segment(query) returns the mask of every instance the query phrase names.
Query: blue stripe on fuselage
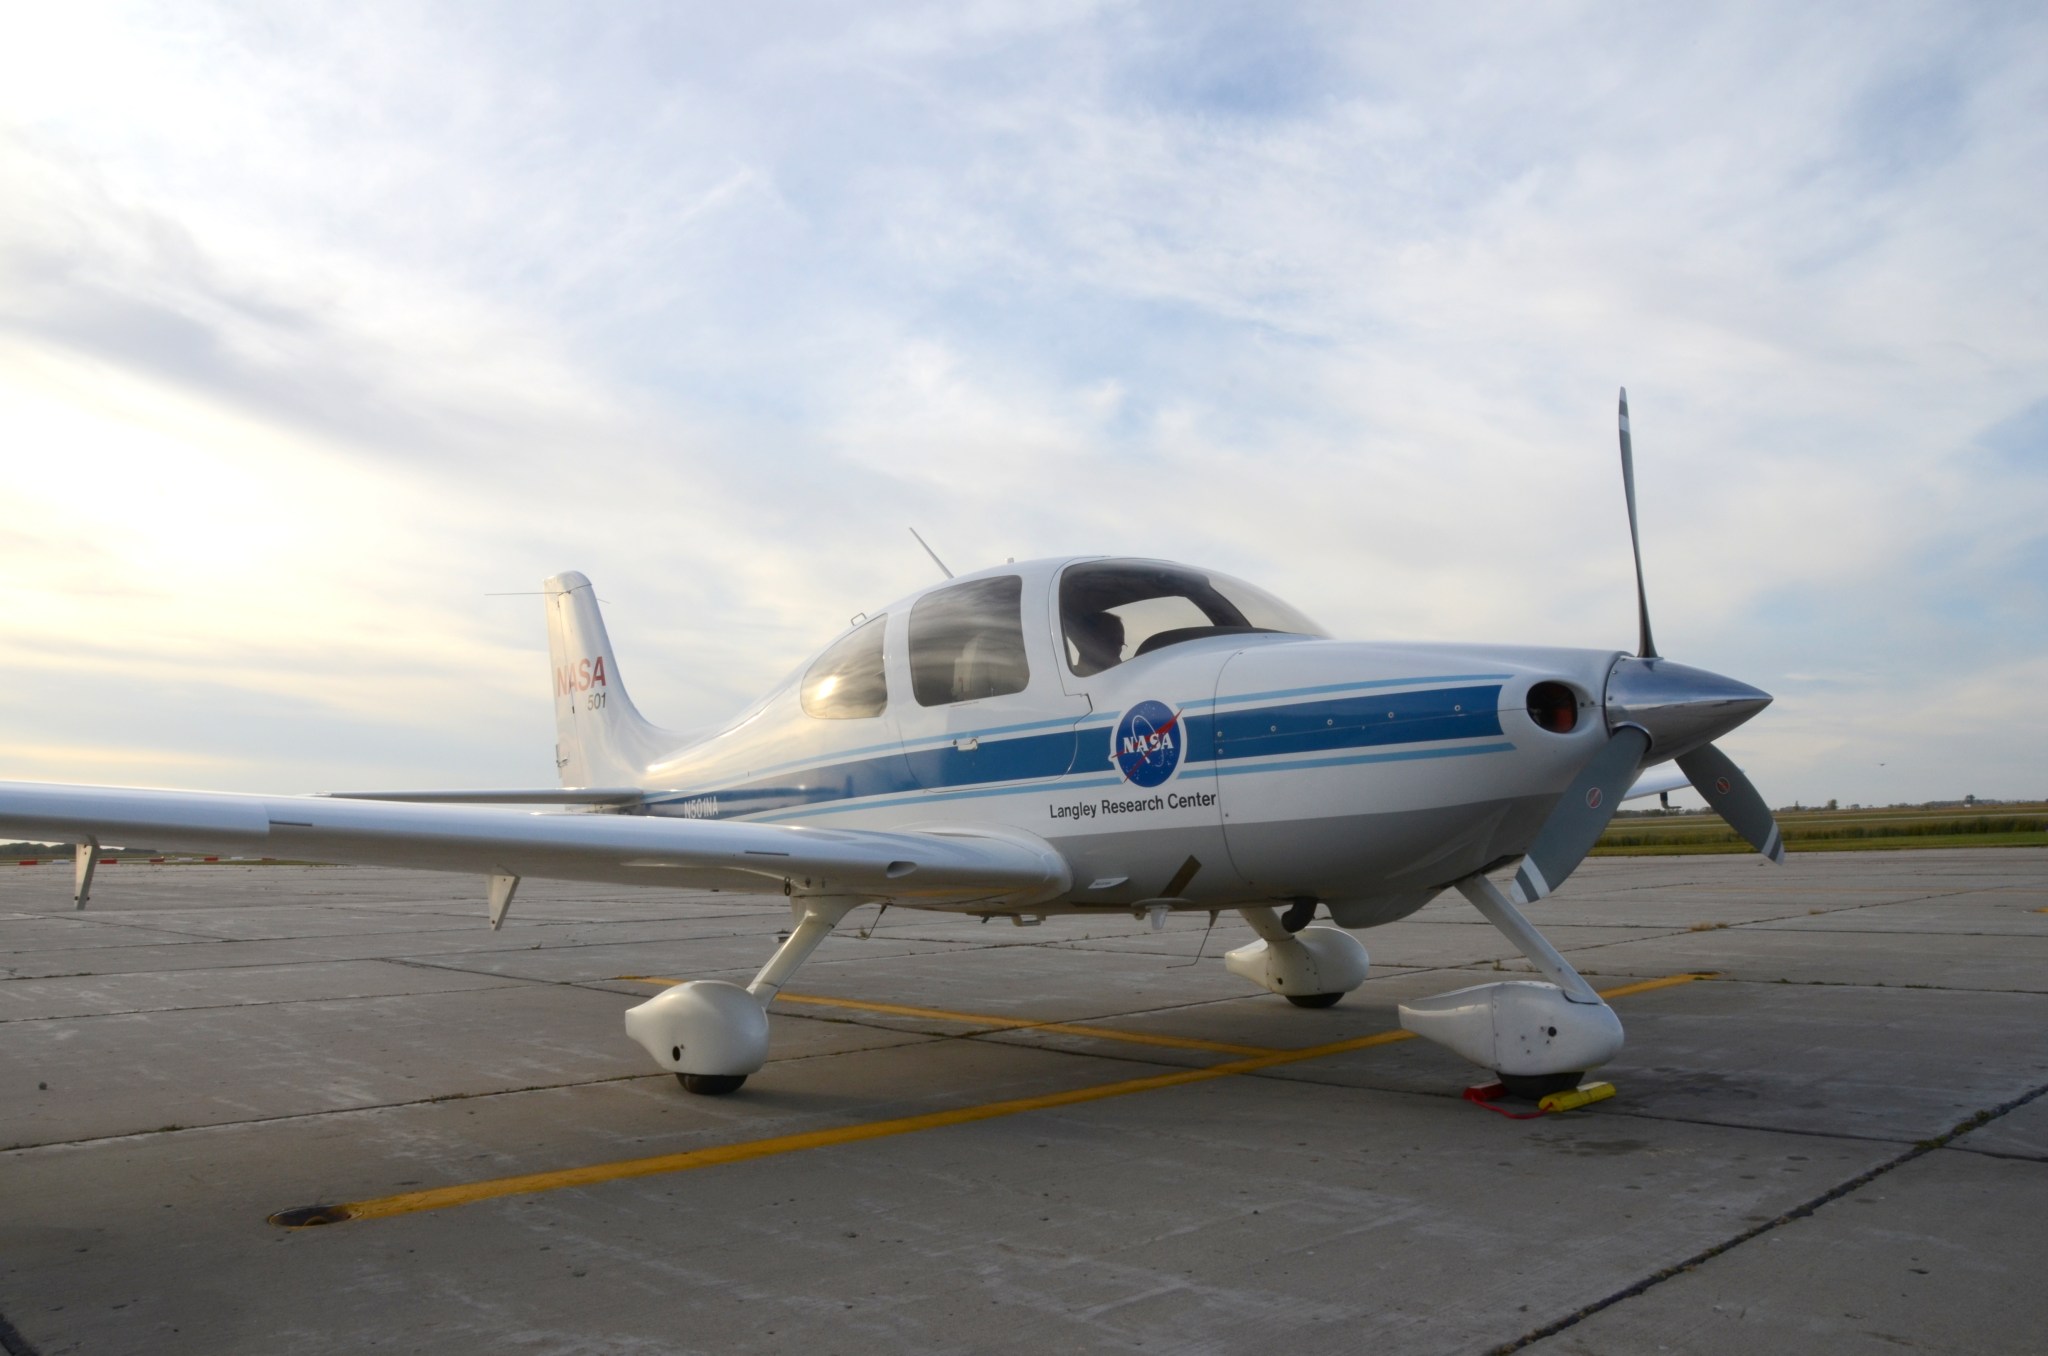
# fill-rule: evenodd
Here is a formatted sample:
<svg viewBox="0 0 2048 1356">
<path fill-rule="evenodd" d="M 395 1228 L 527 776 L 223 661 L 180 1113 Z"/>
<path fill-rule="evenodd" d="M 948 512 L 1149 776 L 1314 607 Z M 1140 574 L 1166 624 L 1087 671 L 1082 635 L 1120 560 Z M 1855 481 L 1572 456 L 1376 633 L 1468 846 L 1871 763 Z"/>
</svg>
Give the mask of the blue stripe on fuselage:
<svg viewBox="0 0 2048 1356">
<path fill-rule="evenodd" d="M 750 781 L 735 787 L 671 796 L 649 803 L 656 814 L 659 806 L 675 806 L 684 816 L 725 819 L 819 804 L 920 791 L 942 791 L 963 787 L 1060 778 L 1074 768 L 1083 734 L 1101 734 L 1106 726 L 1078 729 L 1071 725 L 1055 733 L 989 741 L 970 751 L 948 744 L 806 768 Z M 1101 767 L 1086 767 L 1082 770 L 1099 773 Z M 962 733 L 957 739 L 979 738 Z"/>
<path fill-rule="evenodd" d="M 1513 752 L 1516 746 L 1510 742 L 1496 742 L 1486 744 L 1397 750 L 1386 752 L 1315 758 L 1304 758 L 1268 763 L 1239 763 L 1215 768 L 1215 776 L 1279 772 L 1366 764 L 1430 760 L 1509 752 Z"/>
<path fill-rule="evenodd" d="M 1474 674 L 1455 674 L 1408 678 L 1355 681 L 1248 693 L 1230 694 L 1188 703 L 1184 709 L 1190 710 L 1231 705 L 1235 703 L 1269 701 L 1281 698 L 1404 687 L 1418 688 L 1431 684 L 1508 680 L 1513 675 L 1501 673 L 1478 673 Z"/>
<path fill-rule="evenodd" d="M 1206 762 L 1501 735 L 1497 708 L 1500 685 L 1477 685 L 1263 707 L 1187 719 L 1186 762 Z"/>
<path fill-rule="evenodd" d="M 983 795 L 1026 789 L 1003 784 L 1045 782 L 1073 775 L 1099 776 L 1110 764 L 1106 724 L 1075 724 L 1051 733 L 987 741 L 971 751 L 950 743 L 772 773 L 736 786 L 667 796 L 648 804 L 651 813 L 729 819 L 909 793 L 960 794 L 962 788 L 983 788 Z M 1499 684 L 1379 694 L 1182 716 L 1183 763 L 1212 764 L 1373 747 L 1463 740 L 1502 734 L 1497 711 Z M 1271 763 L 1272 770 L 1399 759 L 1368 757 Z M 1513 745 L 1490 745 L 1455 751 L 1481 753 L 1511 749 Z M 987 738 L 982 732 L 958 734 L 955 739 Z M 1368 684 L 1344 685 L 1353 692 Z"/>
</svg>

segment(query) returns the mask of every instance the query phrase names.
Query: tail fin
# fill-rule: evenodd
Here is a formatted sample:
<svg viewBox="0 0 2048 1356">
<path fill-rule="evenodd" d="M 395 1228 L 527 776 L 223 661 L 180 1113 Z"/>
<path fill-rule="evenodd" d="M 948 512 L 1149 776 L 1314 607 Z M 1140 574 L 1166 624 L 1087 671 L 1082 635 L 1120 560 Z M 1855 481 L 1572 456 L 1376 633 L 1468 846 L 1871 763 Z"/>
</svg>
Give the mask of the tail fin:
<svg viewBox="0 0 2048 1356">
<path fill-rule="evenodd" d="M 556 761 L 562 787 L 639 786 L 651 765 L 682 742 L 681 738 L 650 724 L 637 712 L 625 690 L 590 580 L 573 570 L 544 581 L 557 729 Z"/>
</svg>

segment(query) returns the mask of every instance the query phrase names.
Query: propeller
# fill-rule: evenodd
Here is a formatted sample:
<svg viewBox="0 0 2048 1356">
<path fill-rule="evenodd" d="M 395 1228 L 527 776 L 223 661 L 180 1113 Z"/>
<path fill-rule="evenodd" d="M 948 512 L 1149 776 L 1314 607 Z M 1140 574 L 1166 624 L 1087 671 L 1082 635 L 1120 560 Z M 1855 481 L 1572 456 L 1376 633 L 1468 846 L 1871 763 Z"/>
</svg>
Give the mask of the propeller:
<svg viewBox="0 0 2048 1356">
<path fill-rule="evenodd" d="M 1630 421 L 1625 387 L 1620 390 L 1618 413 L 1620 456 L 1635 569 L 1639 608 L 1639 658 L 1657 658 L 1652 637 L 1641 552 L 1634 475 Z"/>
<path fill-rule="evenodd" d="M 1676 759 L 1680 769 L 1712 808 L 1761 854 L 1781 865 L 1785 856 L 1782 838 L 1771 811 L 1746 775 L 1714 745 L 1708 744 Z"/>
<path fill-rule="evenodd" d="M 1639 613 L 1639 654 L 1617 659 L 1609 672 L 1604 707 L 1610 737 L 1579 772 L 1533 840 L 1511 887 L 1516 903 L 1528 903 L 1552 893 L 1582 861 L 1611 820 L 1626 792 L 1649 760 L 1673 759 L 1707 804 L 1760 853 L 1780 864 L 1784 854 L 1781 834 L 1768 807 L 1744 772 L 1710 742 L 1748 719 L 1772 700 L 1768 694 L 1732 679 L 1659 657 L 1653 641 L 1642 563 L 1627 394 L 1621 390 L 1618 413 L 1621 464 L 1635 566 Z"/>
<path fill-rule="evenodd" d="M 1566 879 L 1602 835 L 1622 797 L 1634 781 L 1651 741 L 1648 733 L 1631 725 L 1616 731 L 1587 764 L 1561 798 L 1527 853 L 1512 885 L 1515 903 L 1527 903 L 1545 897 Z"/>
</svg>

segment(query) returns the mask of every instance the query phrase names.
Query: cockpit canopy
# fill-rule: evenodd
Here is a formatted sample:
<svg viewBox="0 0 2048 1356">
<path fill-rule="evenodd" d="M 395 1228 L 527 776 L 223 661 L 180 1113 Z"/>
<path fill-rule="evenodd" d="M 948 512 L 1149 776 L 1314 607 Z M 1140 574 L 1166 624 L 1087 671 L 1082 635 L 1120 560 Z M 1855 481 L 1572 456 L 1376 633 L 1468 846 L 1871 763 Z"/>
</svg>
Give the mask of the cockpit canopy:
<svg viewBox="0 0 2048 1356">
<path fill-rule="evenodd" d="M 1075 676 L 1091 676 L 1167 646 L 1209 637 L 1263 633 L 1323 636 L 1322 628 L 1270 594 L 1229 576 L 1152 559 L 1081 560 L 1062 569 L 1058 585 L 1058 633 L 1066 662 Z M 899 624 L 915 704 L 927 708 L 1025 692 L 1031 685 L 1034 654 L 1042 665 L 1052 659 L 1039 600 L 1056 560 L 1019 565 L 1018 571 L 963 579 L 918 595 Z M 836 641 L 807 668 L 798 688 L 802 710 L 818 719 L 869 719 L 883 715 L 891 698 L 886 651 L 890 629 L 886 615 L 867 620 Z M 1033 581 L 1032 627 L 1026 632 L 1026 577 Z"/>
<path fill-rule="evenodd" d="M 1087 677 L 1170 645 L 1212 636 L 1263 633 L 1323 636 L 1327 633 L 1299 612 L 1264 591 L 1229 576 L 1160 561 L 1115 559 L 1074 563 L 1063 572 L 1059 588 L 1059 614 L 1067 661 L 1074 675 Z"/>
</svg>

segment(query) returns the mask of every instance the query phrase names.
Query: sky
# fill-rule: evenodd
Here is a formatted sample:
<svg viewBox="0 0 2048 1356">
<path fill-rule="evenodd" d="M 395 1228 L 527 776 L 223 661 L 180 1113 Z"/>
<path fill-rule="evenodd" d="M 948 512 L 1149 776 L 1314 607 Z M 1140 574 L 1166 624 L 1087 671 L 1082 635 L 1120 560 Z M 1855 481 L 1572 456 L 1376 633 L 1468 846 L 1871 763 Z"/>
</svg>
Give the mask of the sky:
<svg viewBox="0 0 2048 1356">
<path fill-rule="evenodd" d="M 1616 387 L 1630 390 L 1647 581 L 1660 651 L 1772 691 L 1777 703 L 1722 743 L 1774 804 L 2048 796 L 2048 324 L 2048 9 L 2019 4 L 1385 6 L 957 0 L 930 4 L 72 4 L 11 7 L 0 62 L 0 570 L 10 702 L 0 720 L 0 778 L 249 790 L 550 785 L 553 732 L 539 581 L 566 568 L 594 578 L 636 704 L 673 728 L 722 720 L 866 613 L 934 580 L 912 523 L 956 571 L 1028 557 L 1112 552 L 1204 563 L 1267 586 L 1342 636 L 1634 648 L 1635 598 L 1613 423 Z"/>
</svg>

